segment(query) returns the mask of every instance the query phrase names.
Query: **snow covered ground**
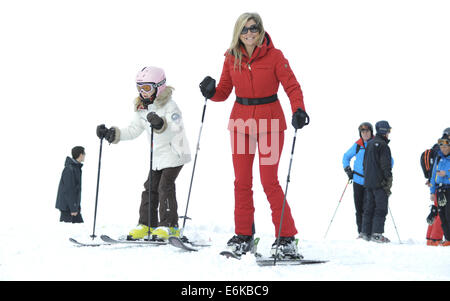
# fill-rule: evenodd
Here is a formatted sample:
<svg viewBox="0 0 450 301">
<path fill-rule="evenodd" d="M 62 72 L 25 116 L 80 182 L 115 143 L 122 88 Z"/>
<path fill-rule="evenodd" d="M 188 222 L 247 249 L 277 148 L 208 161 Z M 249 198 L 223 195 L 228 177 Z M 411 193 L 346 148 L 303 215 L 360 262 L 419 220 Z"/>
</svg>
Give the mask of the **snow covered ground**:
<svg viewBox="0 0 450 301">
<path fill-rule="evenodd" d="M 0 22 L 3 45 L 0 58 L 0 127 L 2 134 L 0 153 L 2 160 L 0 176 L 0 280 L 278 280 L 450 281 L 450 248 L 425 246 L 426 221 L 430 204 L 419 162 L 420 152 L 434 144 L 448 124 L 450 67 L 448 31 L 450 27 L 449 6 L 446 1 L 295 1 L 278 1 L 274 8 L 273 1 L 228 1 L 213 5 L 208 1 L 165 1 L 163 10 L 160 1 L 130 1 L 125 4 L 108 1 L 78 1 L 74 3 L 47 0 L 23 1 L 0 3 Z M 217 256 L 233 233 L 233 172 L 226 126 L 234 97 L 223 103 L 208 103 L 190 205 L 185 233 L 191 239 L 205 239 L 213 245 L 196 253 L 184 253 L 169 246 L 149 247 L 107 246 L 92 248 L 77 248 L 67 240 L 70 236 L 86 242 L 92 232 L 99 145 L 94 128 L 99 124 L 126 126 L 132 117 L 132 100 L 135 95 L 134 76 L 144 65 L 156 65 L 166 69 L 168 83 L 176 88 L 174 97 L 183 112 L 191 149 L 196 146 L 203 102 L 197 85 L 207 74 L 218 79 L 236 18 L 244 11 L 256 11 L 260 13 L 276 47 L 283 51 L 302 86 L 311 124 L 298 134 L 288 198 L 299 233 L 300 250 L 307 259 L 329 259 L 327 264 L 295 267 L 258 267 L 250 255 L 236 262 Z M 394 183 L 390 206 L 401 241 L 400 245 L 391 215 L 387 216 L 385 234 L 393 243 L 383 245 L 357 240 L 351 186 L 346 192 L 326 239 L 324 235 L 346 183 L 346 176 L 342 169 L 342 155 L 358 137 L 357 126 L 364 121 L 374 122 L 387 119 L 393 127 L 390 145 L 394 159 Z M 146 136 L 133 141 L 104 146 L 102 164 L 96 234 L 123 235 L 136 225 L 142 185 L 149 171 L 149 146 Z M 74 145 L 85 145 L 87 154 L 83 172 L 82 225 L 60 224 L 58 211 L 54 209 L 57 187 L 65 158 Z M 256 233 L 261 239 L 259 251 L 267 254 L 274 239 L 269 207 L 259 181 L 259 172 L 254 164 L 254 188 Z M 180 216 L 184 212 L 192 167 L 192 162 L 183 168 L 177 181 L 177 190 Z M 285 187 L 293 129 L 288 128 L 279 172 L 280 184 Z M 286 116 L 291 116 L 288 100 L 281 86 L 279 93 Z"/>
<path fill-rule="evenodd" d="M 50 230 L 56 226 L 48 224 L 45 234 L 38 231 L 31 231 L 28 240 L 18 240 L 11 234 L 2 236 L 2 241 L 15 242 L 2 247 L 1 280 L 98 280 L 209 281 L 213 280 L 232 281 L 276 281 L 280 280 L 291 281 L 340 281 L 344 280 L 355 281 L 412 281 L 423 280 L 448 281 L 450 261 L 447 249 L 426 247 L 422 241 L 407 240 L 402 245 L 395 242 L 388 245 L 381 245 L 353 239 L 323 240 L 301 240 L 301 250 L 305 257 L 311 259 L 329 259 L 329 263 L 307 266 L 293 266 L 259 267 L 252 256 L 247 256 L 239 261 L 225 258 L 218 255 L 229 237 L 231 232 L 219 231 L 212 232 L 201 226 L 190 229 L 206 236 L 214 235 L 213 246 L 203 249 L 197 253 L 186 253 L 170 246 L 159 246 L 155 247 L 141 246 L 116 245 L 96 247 L 74 247 L 68 240 L 69 233 L 81 240 L 89 241 L 88 234 L 92 229 L 70 225 L 58 226 L 58 231 Z M 122 234 L 117 226 L 100 227 L 99 232 L 114 235 Z M 262 235 L 260 252 L 268 250 L 273 239 L 268 235 Z"/>
</svg>

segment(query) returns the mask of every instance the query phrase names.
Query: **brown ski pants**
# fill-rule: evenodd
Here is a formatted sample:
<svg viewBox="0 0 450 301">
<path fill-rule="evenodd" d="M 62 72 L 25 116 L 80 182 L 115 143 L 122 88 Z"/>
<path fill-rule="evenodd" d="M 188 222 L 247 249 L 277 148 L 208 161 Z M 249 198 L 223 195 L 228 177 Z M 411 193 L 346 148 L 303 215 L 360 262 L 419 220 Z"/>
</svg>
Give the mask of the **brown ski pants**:
<svg viewBox="0 0 450 301">
<path fill-rule="evenodd" d="M 170 227 L 178 227 L 178 221 L 176 193 L 175 181 L 183 166 L 177 166 L 179 167 L 167 168 L 160 170 L 151 170 L 152 185 L 150 190 L 150 172 L 148 178 L 144 185 L 145 190 L 142 192 L 141 203 L 139 211 L 139 224 L 149 225 L 149 189 L 150 191 L 151 204 L 150 207 L 150 226 L 153 227 L 163 226 Z M 159 214 L 160 220 L 158 223 L 158 205 L 159 207 Z"/>
</svg>

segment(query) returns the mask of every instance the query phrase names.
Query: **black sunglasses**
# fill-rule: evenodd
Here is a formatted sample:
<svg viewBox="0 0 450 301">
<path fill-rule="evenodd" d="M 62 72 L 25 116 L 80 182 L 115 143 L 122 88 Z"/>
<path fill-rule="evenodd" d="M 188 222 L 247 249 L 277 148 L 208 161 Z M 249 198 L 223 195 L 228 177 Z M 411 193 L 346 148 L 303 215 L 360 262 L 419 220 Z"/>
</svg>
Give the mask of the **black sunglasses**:
<svg viewBox="0 0 450 301">
<path fill-rule="evenodd" d="M 244 26 L 241 32 L 241 34 L 247 34 L 250 29 L 250 32 L 255 33 L 259 32 L 260 31 L 257 25 L 253 24 L 255 25 L 251 25 L 250 27 L 246 27 Z"/>
</svg>

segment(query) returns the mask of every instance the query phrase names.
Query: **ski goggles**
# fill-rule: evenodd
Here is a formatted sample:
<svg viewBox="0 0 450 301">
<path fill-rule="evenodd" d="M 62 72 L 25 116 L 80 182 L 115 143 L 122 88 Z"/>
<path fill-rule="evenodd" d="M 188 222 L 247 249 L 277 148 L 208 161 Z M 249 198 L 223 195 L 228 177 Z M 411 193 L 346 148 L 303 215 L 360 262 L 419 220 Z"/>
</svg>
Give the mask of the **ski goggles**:
<svg viewBox="0 0 450 301">
<path fill-rule="evenodd" d="M 370 130 L 370 129 L 365 127 L 361 127 L 359 131 L 362 132 L 369 132 Z"/>
<path fill-rule="evenodd" d="M 439 139 L 438 142 L 439 146 L 449 146 L 450 142 L 449 140 L 445 139 Z"/>
<path fill-rule="evenodd" d="M 154 88 L 155 89 L 153 85 L 148 83 L 144 83 L 146 84 L 137 84 L 137 90 L 140 92 L 144 92 L 149 93 L 153 92 Z"/>
<path fill-rule="evenodd" d="M 249 26 L 251 27 L 246 27 L 244 26 L 241 32 L 241 36 L 243 34 L 247 34 L 250 29 L 251 34 L 252 33 L 256 33 L 261 31 L 260 30 L 259 27 L 255 24 L 253 25 Z"/>
<path fill-rule="evenodd" d="M 138 83 L 136 84 L 138 92 L 152 93 L 154 89 L 155 89 L 165 84 L 166 80 L 167 79 L 164 79 L 158 83 L 149 82 L 143 83 Z"/>
</svg>

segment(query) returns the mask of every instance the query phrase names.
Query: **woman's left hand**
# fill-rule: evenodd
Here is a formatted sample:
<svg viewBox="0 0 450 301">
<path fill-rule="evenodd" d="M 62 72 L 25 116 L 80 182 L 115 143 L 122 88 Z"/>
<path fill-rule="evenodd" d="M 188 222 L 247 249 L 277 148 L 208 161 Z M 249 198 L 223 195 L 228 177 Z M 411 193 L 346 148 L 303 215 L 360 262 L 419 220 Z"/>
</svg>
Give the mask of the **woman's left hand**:
<svg viewBox="0 0 450 301">
<path fill-rule="evenodd" d="M 295 129 L 300 129 L 309 124 L 309 117 L 307 113 L 300 108 L 298 108 L 296 112 L 293 114 L 292 119 L 292 124 Z"/>
</svg>

